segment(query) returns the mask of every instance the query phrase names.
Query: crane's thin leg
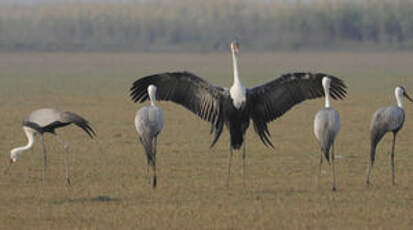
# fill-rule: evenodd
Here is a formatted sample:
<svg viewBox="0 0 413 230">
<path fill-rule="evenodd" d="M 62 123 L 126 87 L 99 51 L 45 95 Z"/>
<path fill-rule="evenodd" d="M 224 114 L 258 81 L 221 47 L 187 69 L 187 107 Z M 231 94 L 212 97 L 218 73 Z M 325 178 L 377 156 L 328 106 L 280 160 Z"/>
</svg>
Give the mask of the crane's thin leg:
<svg viewBox="0 0 413 230">
<path fill-rule="evenodd" d="M 333 185 L 332 190 L 335 191 L 336 191 L 336 183 L 335 168 L 335 154 L 334 143 L 332 146 L 331 156 L 332 162 L 333 179 Z"/>
<path fill-rule="evenodd" d="M 243 152 L 242 156 L 243 160 L 243 186 L 245 190 L 246 184 L 245 186 L 246 171 L 245 173 L 246 169 L 246 141 L 244 141 Z"/>
<path fill-rule="evenodd" d="M 70 178 L 70 170 L 69 147 L 68 143 L 59 136 L 60 135 L 55 134 L 55 136 L 58 141 L 58 142 L 62 144 L 65 151 L 65 155 L 66 173 L 66 185 L 71 185 Z"/>
<path fill-rule="evenodd" d="M 150 177 L 149 172 L 150 162 L 148 158 L 147 159 L 146 175 L 145 180 L 148 180 L 149 184 L 150 182 Z M 139 141 L 142 145 L 143 147 L 144 145 L 142 141 L 141 137 L 139 137 L 138 139 L 138 143 L 139 145 Z"/>
<path fill-rule="evenodd" d="M 227 182 L 227 190 L 229 187 L 229 182 L 231 170 L 231 164 L 233 152 L 232 147 L 230 144 L 230 149 L 228 159 L 228 167 Z"/>
<path fill-rule="evenodd" d="M 366 182 L 367 186 L 371 185 L 370 184 L 370 180 L 369 180 L 372 168 L 373 168 L 374 160 L 375 156 L 373 151 L 375 151 L 375 146 L 372 145 L 371 148 L 371 152 L 369 160 L 368 169 L 367 177 Z"/>
<path fill-rule="evenodd" d="M 392 176 L 392 185 L 396 185 L 395 180 L 394 158 L 395 145 L 396 135 L 397 134 L 393 133 L 393 141 L 392 145 L 391 160 Z"/>
<path fill-rule="evenodd" d="M 319 173 L 317 181 L 318 187 L 320 186 L 321 174 L 322 170 L 323 156 L 323 152 L 321 147 L 320 149 L 320 156 L 319 169 Z"/>
<path fill-rule="evenodd" d="M 44 139 L 43 135 L 40 135 L 42 144 L 43 154 L 43 166 L 42 177 L 42 181 L 45 181 L 46 174 L 47 162 L 47 153 L 46 148 L 44 143 Z"/>
<path fill-rule="evenodd" d="M 154 173 L 153 184 L 153 188 L 156 188 L 157 184 L 157 180 L 156 165 L 156 150 L 157 140 L 157 136 L 154 137 L 153 146 L 153 156 L 154 160 L 153 167 Z"/>
</svg>

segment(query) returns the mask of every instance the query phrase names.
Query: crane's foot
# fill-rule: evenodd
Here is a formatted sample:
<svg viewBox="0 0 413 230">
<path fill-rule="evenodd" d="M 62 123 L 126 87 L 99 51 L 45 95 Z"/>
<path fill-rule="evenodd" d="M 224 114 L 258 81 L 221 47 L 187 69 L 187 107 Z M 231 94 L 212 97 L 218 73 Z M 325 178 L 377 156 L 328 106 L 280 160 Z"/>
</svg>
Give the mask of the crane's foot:
<svg viewBox="0 0 413 230">
<path fill-rule="evenodd" d="M 153 181 L 153 186 L 151 186 L 155 189 L 157 185 L 157 178 L 158 177 L 154 176 Z"/>
<path fill-rule="evenodd" d="M 70 187 L 71 185 L 70 178 L 66 178 L 66 180 L 65 185 Z"/>
</svg>

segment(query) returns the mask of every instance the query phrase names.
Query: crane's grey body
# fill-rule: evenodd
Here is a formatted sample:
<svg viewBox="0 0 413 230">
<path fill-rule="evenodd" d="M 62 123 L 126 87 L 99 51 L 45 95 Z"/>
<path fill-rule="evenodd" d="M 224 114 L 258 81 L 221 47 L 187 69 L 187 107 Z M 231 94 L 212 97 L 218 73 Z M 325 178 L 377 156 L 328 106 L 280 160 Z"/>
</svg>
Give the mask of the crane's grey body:
<svg viewBox="0 0 413 230">
<path fill-rule="evenodd" d="M 320 151 L 319 180 L 321 176 L 321 168 L 322 164 L 323 152 L 327 161 L 330 162 L 330 158 L 329 154 L 330 152 L 330 148 L 333 147 L 331 153 L 331 159 L 333 171 L 333 191 L 336 191 L 335 167 L 334 163 L 335 157 L 334 146 L 334 142 L 340 128 L 340 117 L 338 112 L 334 109 L 330 107 L 330 80 L 327 76 L 322 81 L 326 96 L 325 100 L 325 108 L 318 111 L 315 117 L 314 122 L 314 133 L 319 143 Z"/>
<path fill-rule="evenodd" d="M 154 138 L 158 136 L 161 131 L 163 127 L 163 116 L 162 111 L 159 107 L 153 106 L 145 106 L 137 111 L 135 119 L 135 126 L 145 150 L 148 161 L 153 167 L 155 165 L 153 147 L 152 143 Z"/>
<path fill-rule="evenodd" d="M 61 121 L 63 117 L 61 116 L 62 112 L 52 108 L 44 108 L 42 109 L 34 110 L 24 119 L 23 123 L 25 123 L 29 122 L 34 123 L 40 127 L 45 127 L 57 121 Z"/>
<path fill-rule="evenodd" d="M 66 184 L 70 185 L 69 156 L 69 146 L 66 141 L 60 138 L 55 131 L 55 129 L 69 125 L 74 124 L 79 127 L 83 129 L 92 139 L 94 135 L 96 135 L 93 129 L 89 126 L 89 122 L 80 116 L 74 113 L 68 111 L 64 112 L 51 108 L 44 108 L 35 110 L 28 115 L 23 121 L 23 129 L 28 139 L 28 145 L 12 149 L 10 155 L 10 162 L 9 166 L 6 170 L 7 172 L 11 165 L 11 164 L 16 161 L 20 153 L 29 149 L 34 145 L 35 141 L 35 135 L 39 133 L 43 150 L 43 170 L 42 179 L 44 180 L 46 174 L 47 162 L 47 155 L 43 134 L 47 132 L 52 133 L 57 139 L 64 147 L 66 154 L 65 163 L 66 161 Z"/>
<path fill-rule="evenodd" d="M 324 108 L 319 110 L 315 117 L 314 122 L 314 133 L 316 137 L 319 142 L 321 150 L 326 154 L 325 156 L 328 161 L 329 157 L 328 153 L 333 144 L 336 137 L 339 131 L 340 127 L 340 120 L 339 113 L 335 109 L 331 108 Z"/>
<path fill-rule="evenodd" d="M 161 131 L 164 123 L 163 118 L 163 114 L 161 109 L 155 105 L 155 101 L 156 87 L 152 85 L 148 87 L 148 91 L 151 97 L 151 105 L 143 107 L 137 111 L 135 118 L 135 126 L 137 131 L 139 135 L 139 139 L 143 146 L 145 151 L 148 163 L 148 166 L 151 166 L 154 172 L 153 187 L 156 187 L 157 180 L 156 175 L 156 153 L 157 137 Z"/>
<path fill-rule="evenodd" d="M 393 106 L 383 107 L 377 110 L 374 114 L 372 118 L 370 129 L 370 156 L 366 183 L 369 185 L 370 183 L 370 176 L 373 165 L 375 160 L 376 150 L 377 145 L 386 133 L 391 132 L 393 133 L 392 149 L 390 154 L 391 158 L 392 178 L 392 184 L 395 185 L 394 158 L 395 145 L 397 133 L 400 131 L 403 126 L 405 119 L 405 115 L 402 104 L 402 100 L 403 96 L 412 101 L 413 101 L 407 94 L 403 87 L 399 86 L 395 88 L 395 94 L 398 106 Z"/>
<path fill-rule="evenodd" d="M 389 106 L 387 107 L 383 107 L 377 110 L 374 114 L 371 123 L 370 127 L 371 137 L 371 142 L 375 147 L 387 132 L 392 132 L 397 133 L 402 127 L 404 123 L 405 118 L 405 114 L 403 109 L 397 106 Z"/>
</svg>

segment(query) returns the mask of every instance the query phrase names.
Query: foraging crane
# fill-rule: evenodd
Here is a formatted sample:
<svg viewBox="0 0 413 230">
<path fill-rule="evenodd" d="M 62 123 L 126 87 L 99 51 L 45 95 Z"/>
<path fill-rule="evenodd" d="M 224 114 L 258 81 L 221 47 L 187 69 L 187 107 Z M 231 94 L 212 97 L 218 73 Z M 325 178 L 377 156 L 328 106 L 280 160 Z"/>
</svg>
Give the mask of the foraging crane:
<svg viewBox="0 0 413 230">
<path fill-rule="evenodd" d="M 71 124 L 74 124 L 81 128 L 92 138 L 96 135 L 94 130 L 89 126 L 89 122 L 77 114 L 70 112 L 62 112 L 58 110 L 50 108 L 42 108 L 32 112 L 23 120 L 23 129 L 27 137 L 28 141 L 27 145 L 12 149 L 10 153 L 9 165 L 5 172 L 7 173 L 12 164 L 18 159 L 18 157 L 22 152 L 32 148 L 35 142 L 35 136 L 39 133 L 42 144 L 43 152 L 43 168 L 42 179 L 45 179 L 47 164 L 47 154 L 43 138 L 44 133 L 52 133 L 64 147 L 66 154 L 65 160 L 66 164 L 66 184 L 70 185 L 69 156 L 69 146 L 67 142 L 60 138 L 54 130 Z"/>
<path fill-rule="evenodd" d="M 335 158 L 334 145 L 334 141 L 339 131 L 340 127 L 340 119 L 339 114 L 336 110 L 331 107 L 330 102 L 330 89 L 331 79 L 325 76 L 322 80 L 322 84 L 324 88 L 325 96 L 325 104 L 324 108 L 318 111 L 315 117 L 314 122 L 314 133 L 319 143 L 320 147 L 320 155 L 319 176 L 320 179 L 321 175 L 321 169 L 323 158 L 323 153 L 328 163 L 330 159 L 329 154 L 331 146 L 332 148 L 331 155 L 331 159 L 333 174 L 333 185 L 332 190 L 336 191 L 335 164 L 334 163 Z"/>
<path fill-rule="evenodd" d="M 183 106 L 211 124 L 211 133 L 215 132 L 215 136 L 210 147 L 214 147 L 222 132 L 224 123 L 230 133 L 230 147 L 228 163 L 227 188 L 229 185 L 232 151 L 240 149 L 243 143 L 243 174 L 245 185 L 245 159 L 246 155 L 244 137 L 251 118 L 256 132 L 265 146 L 273 146 L 269 138 L 270 134 L 266 124 L 281 116 L 295 105 L 305 100 L 324 96 L 321 80 L 328 75 L 331 79 L 331 98 L 336 99 L 343 99 L 346 94 L 346 86 L 341 79 L 322 73 L 288 73 L 265 84 L 252 88 L 245 88 L 239 79 L 238 64 L 238 43 L 232 41 L 231 49 L 233 64 L 233 84 L 230 89 L 214 86 L 201 78 L 189 72 L 170 72 L 151 75 L 139 79 L 134 82 L 130 90 L 130 96 L 134 102 L 142 102 L 148 99 L 146 88 L 151 84 L 155 85 L 158 89 L 156 97 L 160 100 L 170 100 Z"/>
<path fill-rule="evenodd" d="M 383 107 L 377 110 L 374 114 L 371 123 L 370 131 L 371 137 L 371 142 L 370 159 L 368 167 L 368 173 L 366 182 L 368 186 L 370 183 L 370 176 L 371 172 L 375 159 L 376 149 L 377 145 L 383 137 L 387 132 L 393 132 L 393 137 L 391 155 L 392 182 L 392 184 L 395 185 L 394 157 L 395 143 L 397 134 L 403 126 L 405 118 L 405 114 L 403 109 L 402 100 L 403 96 L 412 102 L 413 101 L 407 93 L 404 87 L 398 85 L 395 89 L 395 95 L 397 103 L 397 106 L 393 106 Z"/>
<path fill-rule="evenodd" d="M 153 85 L 149 85 L 147 89 L 148 94 L 150 99 L 151 105 L 143 107 L 137 111 L 135 118 L 135 126 L 137 131 L 139 135 L 139 139 L 144 148 L 146 154 L 148 166 L 151 166 L 153 173 L 153 188 L 156 188 L 157 183 L 156 166 L 156 153 L 157 137 L 161 131 L 163 127 L 163 114 L 161 109 L 155 105 L 156 97 L 156 87 Z M 148 168 L 147 169 L 147 175 L 148 173 Z"/>
</svg>

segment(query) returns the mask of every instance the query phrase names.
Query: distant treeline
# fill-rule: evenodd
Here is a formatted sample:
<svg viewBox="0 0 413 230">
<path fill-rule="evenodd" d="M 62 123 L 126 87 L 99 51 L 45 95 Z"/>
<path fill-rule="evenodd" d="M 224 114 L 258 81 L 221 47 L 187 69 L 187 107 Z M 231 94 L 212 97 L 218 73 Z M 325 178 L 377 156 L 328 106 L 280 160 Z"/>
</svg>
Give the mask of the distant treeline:
<svg viewBox="0 0 413 230">
<path fill-rule="evenodd" d="M 226 49 L 229 41 L 236 39 L 241 42 L 242 47 L 250 50 L 311 49 L 413 49 L 413 0 L 372 0 L 354 1 L 348 0 L 286 1 L 214 0 L 196 1 L 184 0 L 142 1 L 123 1 L 119 3 L 48 3 L 28 5 L 16 5 L 8 4 L 0 5 L 0 50 L 60 51 L 65 50 L 114 51 L 128 50 L 133 51 L 209 51 Z"/>
</svg>

